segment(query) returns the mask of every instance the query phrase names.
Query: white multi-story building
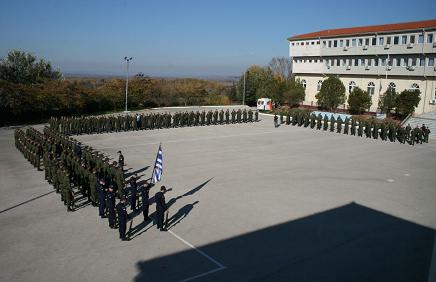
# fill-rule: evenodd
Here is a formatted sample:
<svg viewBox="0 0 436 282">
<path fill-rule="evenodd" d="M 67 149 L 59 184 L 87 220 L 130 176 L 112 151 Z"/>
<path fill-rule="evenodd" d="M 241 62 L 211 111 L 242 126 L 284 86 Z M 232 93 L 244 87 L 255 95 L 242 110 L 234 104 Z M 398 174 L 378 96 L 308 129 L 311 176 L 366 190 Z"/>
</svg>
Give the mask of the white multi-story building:
<svg viewBox="0 0 436 282">
<path fill-rule="evenodd" d="M 306 89 L 306 96 L 304 104 L 315 105 L 317 100 L 315 96 L 320 90 L 322 82 L 330 75 L 335 75 L 340 78 L 347 90 L 347 98 L 353 87 L 357 86 L 366 91 L 373 97 L 371 111 L 377 111 L 379 98 L 383 95 L 389 86 L 394 87 L 398 93 L 406 89 L 419 89 L 421 93 L 421 100 L 414 113 L 418 114 L 436 110 L 436 65 L 435 61 L 436 49 L 436 20 L 371 26 L 327 30 L 299 35 L 288 38 L 294 74 L 300 81 Z"/>
</svg>

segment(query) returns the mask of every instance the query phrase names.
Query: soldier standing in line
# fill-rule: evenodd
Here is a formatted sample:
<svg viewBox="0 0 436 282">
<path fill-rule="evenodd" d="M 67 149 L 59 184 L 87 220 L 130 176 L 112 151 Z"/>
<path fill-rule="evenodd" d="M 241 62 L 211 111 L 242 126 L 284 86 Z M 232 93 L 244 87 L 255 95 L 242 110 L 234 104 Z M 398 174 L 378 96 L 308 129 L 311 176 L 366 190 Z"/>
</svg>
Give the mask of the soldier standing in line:
<svg viewBox="0 0 436 282">
<path fill-rule="evenodd" d="M 375 122 L 373 124 L 373 130 L 372 134 L 374 139 L 378 139 L 378 128 L 379 130 L 378 125 L 378 124 L 379 123 Z"/>
<path fill-rule="evenodd" d="M 323 124 L 323 130 L 326 131 L 327 131 L 328 127 L 328 119 L 327 115 L 324 115 Z"/>
<path fill-rule="evenodd" d="M 416 138 L 416 132 L 417 134 L 416 129 L 417 128 L 413 129 L 410 131 L 410 144 L 414 146 L 414 145 Z"/>
<path fill-rule="evenodd" d="M 236 118 L 235 120 L 236 113 L 234 109 L 232 109 L 231 116 L 232 119 L 232 123 L 236 123 L 235 122 Z"/>
<path fill-rule="evenodd" d="M 278 118 L 276 113 L 274 116 L 274 127 L 277 128 L 278 126 Z"/>
<path fill-rule="evenodd" d="M 113 227 L 114 229 L 116 224 L 115 223 L 116 220 L 115 215 L 116 217 L 115 210 L 115 193 L 113 188 L 112 185 L 111 185 L 108 190 L 107 195 L 107 205 L 108 213 L 109 227 L 113 229 Z"/>
<path fill-rule="evenodd" d="M 222 124 L 224 123 L 224 112 L 222 108 L 219 113 L 219 123 Z"/>
<path fill-rule="evenodd" d="M 330 132 L 334 132 L 335 126 L 335 119 L 333 115 L 331 115 L 330 122 Z"/>
<path fill-rule="evenodd" d="M 259 120 L 258 117 L 259 113 L 256 109 L 255 114 L 255 121 L 257 122 Z"/>
<path fill-rule="evenodd" d="M 387 140 L 386 127 L 385 123 L 381 123 L 380 126 L 380 138 L 384 141 L 386 141 Z"/>
<path fill-rule="evenodd" d="M 422 144 L 422 139 L 423 139 L 422 137 L 423 133 L 422 135 L 422 130 L 420 129 L 418 125 L 416 125 L 415 129 L 416 143 L 421 144 Z"/>
<path fill-rule="evenodd" d="M 348 135 L 349 127 L 349 118 L 347 117 L 345 118 L 344 127 L 344 131 L 343 133 Z"/>
<path fill-rule="evenodd" d="M 337 133 L 341 133 L 342 131 L 342 118 L 339 116 L 337 120 Z"/>
<path fill-rule="evenodd" d="M 129 240 L 126 237 L 126 230 L 128 218 L 129 217 L 127 212 L 125 202 L 126 204 L 126 200 L 123 196 L 120 201 L 116 206 L 116 208 L 118 216 L 119 231 L 120 239 L 123 241 Z"/>
<path fill-rule="evenodd" d="M 151 187 L 151 184 L 147 183 L 149 182 L 146 182 L 140 191 L 141 191 L 142 208 L 144 219 L 144 221 L 148 221 L 150 220 L 149 213 L 149 191 Z"/>
<path fill-rule="evenodd" d="M 96 191 L 97 187 L 97 183 L 96 170 L 94 169 L 91 174 L 90 172 L 88 178 L 89 178 L 90 192 L 90 196 L 91 202 L 93 207 L 97 206 L 97 193 Z"/>
<path fill-rule="evenodd" d="M 350 129 L 351 135 L 355 136 L 356 134 L 356 119 L 354 118 L 352 118 L 351 123 L 351 127 Z"/>
<path fill-rule="evenodd" d="M 369 120 L 366 120 L 365 123 L 365 132 L 366 138 L 370 138 L 372 134 L 370 133 L 372 133 L 371 128 L 371 124 Z"/>
<path fill-rule="evenodd" d="M 118 151 L 119 156 L 119 160 L 118 162 L 119 166 L 123 172 L 124 170 L 124 156 L 123 156 L 121 151 Z"/>
<path fill-rule="evenodd" d="M 361 137 L 363 136 L 363 122 L 360 118 L 358 128 L 358 136 Z"/>
<path fill-rule="evenodd" d="M 137 207 L 138 200 L 137 189 L 137 174 L 135 173 L 130 179 L 129 181 L 130 185 L 130 190 L 131 194 L 130 201 L 131 210 L 135 212 L 138 210 Z"/>
<path fill-rule="evenodd" d="M 251 109 L 249 109 L 248 114 L 248 120 L 249 122 L 253 122 L 253 113 Z"/>
<path fill-rule="evenodd" d="M 317 117 L 317 122 L 316 120 L 317 126 L 317 130 L 320 130 L 322 126 L 322 116 L 320 112 Z"/>
<path fill-rule="evenodd" d="M 286 124 L 289 125 L 291 123 L 290 118 L 290 114 L 288 111 L 286 114 Z"/>
<path fill-rule="evenodd" d="M 98 200 L 99 210 L 99 215 L 101 218 L 105 218 L 106 202 L 106 197 L 105 180 L 102 178 L 101 177 L 97 185 Z"/>
<path fill-rule="evenodd" d="M 225 116 L 226 124 L 228 124 L 230 119 L 230 114 L 229 109 L 226 109 Z"/>
<path fill-rule="evenodd" d="M 409 141 L 410 141 L 411 129 L 411 128 L 410 124 L 408 124 L 405 129 L 406 133 L 406 140 Z"/>
</svg>

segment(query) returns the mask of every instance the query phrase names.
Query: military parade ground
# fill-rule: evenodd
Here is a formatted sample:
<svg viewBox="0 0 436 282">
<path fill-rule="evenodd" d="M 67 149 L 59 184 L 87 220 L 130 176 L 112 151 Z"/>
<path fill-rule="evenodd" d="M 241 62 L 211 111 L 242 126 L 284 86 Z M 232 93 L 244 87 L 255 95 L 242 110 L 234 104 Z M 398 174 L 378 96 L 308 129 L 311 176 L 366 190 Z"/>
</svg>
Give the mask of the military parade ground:
<svg viewBox="0 0 436 282">
<path fill-rule="evenodd" d="M 150 191 L 149 221 L 145 221 L 141 212 L 141 196 L 138 201 L 138 211 L 131 211 L 130 194 L 127 198 L 127 241 L 121 241 L 118 231 L 109 227 L 107 218 L 101 218 L 91 195 L 83 195 L 70 176 L 74 202 L 71 213 L 60 199 L 65 195 L 48 183 L 43 163 L 38 171 L 15 146 L 14 128 L 0 128 L 1 161 L 0 234 L 0 281 L 248 281 L 364 281 L 434 281 L 436 277 L 436 255 L 435 232 L 436 227 L 435 190 L 436 141 L 412 146 L 371 138 L 359 137 L 283 123 L 275 129 L 272 116 L 260 114 L 257 122 L 249 119 L 247 107 L 246 122 L 168 127 L 139 130 L 72 135 L 81 145 L 91 147 L 111 163 L 119 160 L 119 150 L 124 156 L 124 186 L 129 189 L 129 180 L 136 174 L 138 186 L 142 186 L 151 178 L 159 145 L 163 153 L 163 171 L 161 180 Z M 169 212 L 167 225 L 163 233 L 156 228 L 156 210 L 154 196 L 163 184 L 166 188 L 165 197 Z M 212 108 L 187 109 L 178 108 L 147 110 L 139 114 L 174 113 L 184 111 L 208 111 Z M 42 134 L 46 125 L 33 125 Z"/>
</svg>

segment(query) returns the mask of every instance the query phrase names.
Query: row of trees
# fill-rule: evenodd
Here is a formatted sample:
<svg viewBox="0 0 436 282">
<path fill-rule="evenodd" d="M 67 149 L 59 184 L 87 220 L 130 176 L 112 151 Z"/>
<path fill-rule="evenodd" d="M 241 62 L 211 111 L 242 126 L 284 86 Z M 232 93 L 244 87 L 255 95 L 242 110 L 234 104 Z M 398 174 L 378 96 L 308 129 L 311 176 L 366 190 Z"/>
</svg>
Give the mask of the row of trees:
<svg viewBox="0 0 436 282">
<path fill-rule="evenodd" d="M 24 121 L 45 119 L 51 116 L 88 114 L 107 111 L 122 110 L 125 105 L 125 80 L 116 78 L 112 79 L 64 79 L 59 70 L 54 70 L 50 63 L 22 51 L 11 50 L 6 57 L 0 60 L 0 125 L 14 121 Z M 230 104 L 230 99 L 232 88 L 218 82 L 195 79 L 178 79 L 170 80 L 150 78 L 141 74 L 136 76 L 129 81 L 128 109 L 159 106 L 194 105 L 217 105 Z"/>
<path fill-rule="evenodd" d="M 404 117 L 413 112 L 416 106 L 418 106 L 420 99 L 420 92 L 418 89 L 414 90 L 405 90 L 397 94 L 394 88 L 389 87 L 379 101 L 378 107 L 385 113 L 388 115 L 392 114 L 393 112 L 400 117 Z M 320 91 L 316 96 L 318 103 L 320 106 L 329 110 L 334 110 L 340 105 L 344 104 L 346 100 L 346 91 L 345 87 L 340 79 L 332 76 L 325 80 L 322 84 Z M 362 114 L 372 106 L 372 97 L 365 91 L 358 87 L 354 87 L 349 96 L 347 101 L 350 113 L 353 114 Z"/>
</svg>

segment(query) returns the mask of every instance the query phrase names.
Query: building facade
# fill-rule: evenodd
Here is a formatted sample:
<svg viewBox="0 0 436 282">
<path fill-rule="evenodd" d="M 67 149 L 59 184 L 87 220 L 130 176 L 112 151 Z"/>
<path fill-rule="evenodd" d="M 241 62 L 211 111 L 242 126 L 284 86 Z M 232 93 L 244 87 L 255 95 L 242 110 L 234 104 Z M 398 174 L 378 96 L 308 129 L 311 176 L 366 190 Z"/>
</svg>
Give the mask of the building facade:
<svg viewBox="0 0 436 282">
<path fill-rule="evenodd" d="M 398 93 L 406 89 L 420 89 L 421 100 L 414 113 L 419 114 L 436 110 L 436 65 L 435 61 L 436 49 L 436 20 L 416 22 L 327 30 L 288 37 L 290 54 L 293 65 L 293 73 L 306 89 L 305 105 L 317 105 L 315 96 L 319 91 L 323 81 L 329 76 L 334 75 L 340 78 L 346 89 L 347 98 L 352 89 L 357 86 L 366 91 L 372 96 L 372 102 L 371 111 L 377 111 L 379 100 L 390 85 L 395 88 Z M 343 107 L 347 107 L 346 103 Z"/>
</svg>

